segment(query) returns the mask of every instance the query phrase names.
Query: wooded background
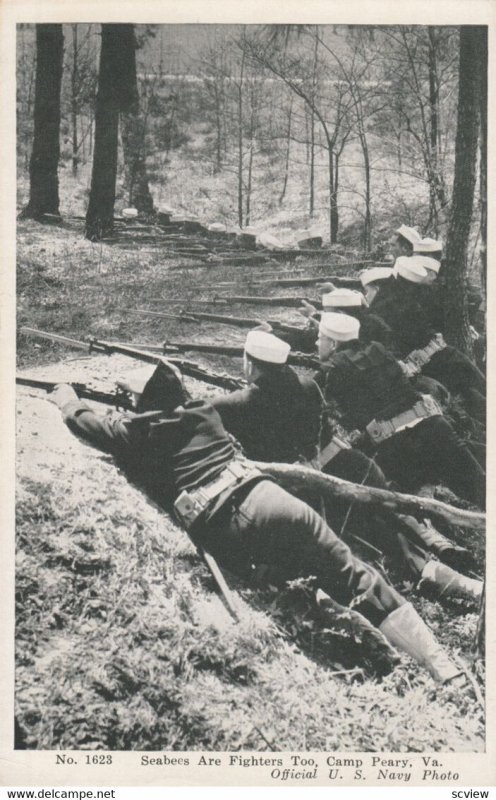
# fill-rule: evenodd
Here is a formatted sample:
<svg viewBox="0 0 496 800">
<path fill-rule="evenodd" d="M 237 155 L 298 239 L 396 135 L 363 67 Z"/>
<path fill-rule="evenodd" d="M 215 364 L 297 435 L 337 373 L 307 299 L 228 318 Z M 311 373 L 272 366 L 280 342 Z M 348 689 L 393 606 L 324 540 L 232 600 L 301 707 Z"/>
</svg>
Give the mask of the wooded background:
<svg viewBox="0 0 496 800">
<path fill-rule="evenodd" d="M 485 286 L 486 253 L 487 29 L 482 26 L 267 26 L 87 24 L 39 25 L 18 25 L 18 114 L 19 204 L 25 216 L 40 219 L 46 214 L 86 214 L 86 237 L 96 241 L 112 232 L 114 213 L 129 205 L 148 217 L 164 204 L 176 212 L 241 228 L 252 226 L 277 234 L 285 244 L 292 241 L 295 230 L 309 228 L 333 245 L 346 244 L 382 255 L 393 227 L 401 223 L 417 226 L 423 235 L 445 238 L 453 342 L 467 350 L 467 326 L 463 281 L 470 272 Z"/>
</svg>

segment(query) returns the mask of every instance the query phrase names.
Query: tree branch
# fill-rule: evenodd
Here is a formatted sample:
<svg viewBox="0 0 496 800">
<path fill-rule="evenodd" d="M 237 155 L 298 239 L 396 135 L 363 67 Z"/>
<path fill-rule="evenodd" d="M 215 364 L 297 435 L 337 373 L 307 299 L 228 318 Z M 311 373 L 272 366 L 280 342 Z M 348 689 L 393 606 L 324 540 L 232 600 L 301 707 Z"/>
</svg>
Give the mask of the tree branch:
<svg viewBox="0 0 496 800">
<path fill-rule="evenodd" d="M 276 463 L 252 462 L 254 466 L 275 479 L 290 492 L 313 489 L 327 499 L 332 500 L 337 498 L 366 506 L 382 506 L 396 514 L 410 514 L 422 518 L 431 517 L 461 528 L 476 529 L 485 529 L 485 514 L 481 512 L 463 510 L 429 497 L 423 497 L 355 484 L 302 465 Z"/>
</svg>

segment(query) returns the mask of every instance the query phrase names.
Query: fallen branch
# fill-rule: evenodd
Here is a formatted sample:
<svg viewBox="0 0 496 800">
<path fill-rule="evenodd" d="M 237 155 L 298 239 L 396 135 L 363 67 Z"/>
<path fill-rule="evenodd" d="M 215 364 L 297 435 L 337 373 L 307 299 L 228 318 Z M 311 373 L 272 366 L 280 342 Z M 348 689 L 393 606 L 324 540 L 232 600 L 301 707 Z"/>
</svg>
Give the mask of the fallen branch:
<svg viewBox="0 0 496 800">
<path fill-rule="evenodd" d="M 277 463 L 253 462 L 254 466 L 275 479 L 290 492 L 313 490 L 329 500 L 338 499 L 361 504 L 365 506 L 380 506 L 398 514 L 410 514 L 421 519 L 428 517 L 441 520 L 452 525 L 467 529 L 483 529 L 485 525 L 485 513 L 460 509 L 436 499 L 391 491 L 357 484 L 326 474 L 305 466 Z"/>
</svg>

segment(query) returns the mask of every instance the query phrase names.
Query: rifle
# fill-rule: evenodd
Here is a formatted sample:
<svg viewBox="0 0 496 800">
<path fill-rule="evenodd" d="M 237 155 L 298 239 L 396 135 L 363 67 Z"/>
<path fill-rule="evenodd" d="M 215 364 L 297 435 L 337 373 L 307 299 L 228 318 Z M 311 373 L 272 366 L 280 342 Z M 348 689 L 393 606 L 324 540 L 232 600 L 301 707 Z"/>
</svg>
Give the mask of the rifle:
<svg viewBox="0 0 496 800">
<path fill-rule="evenodd" d="M 356 288 L 361 287 L 361 283 L 360 279 L 356 277 L 335 275 L 325 276 L 318 277 L 314 276 L 309 277 L 303 276 L 299 277 L 271 279 L 258 281 L 257 286 L 269 285 L 290 287 L 294 286 L 317 285 L 323 283 L 329 282 L 339 286 L 350 288 Z"/>
<path fill-rule="evenodd" d="M 194 311 L 186 313 L 181 311 L 177 314 L 166 312 L 159 312 L 142 309 L 128 309 L 127 312 L 168 319 L 172 319 L 194 323 L 204 321 L 210 321 L 242 328 L 252 328 L 260 325 L 265 321 L 255 318 L 236 317 L 220 314 L 215 314 Z M 275 330 L 288 333 L 297 333 L 303 329 L 297 326 L 289 325 L 277 320 L 270 319 L 266 321 Z"/>
<path fill-rule="evenodd" d="M 318 308 L 323 306 L 319 300 L 313 300 L 306 297 L 280 296 L 270 296 L 219 295 L 215 295 L 212 301 L 214 304 L 218 302 L 225 303 L 235 303 L 257 305 L 268 305 L 290 307 L 301 307 L 303 301 L 310 303 Z"/>
<path fill-rule="evenodd" d="M 114 392 L 107 392 L 93 388 L 83 383 L 72 382 L 68 384 L 75 390 L 79 397 L 110 405 L 127 410 L 132 410 L 133 406 L 126 394 L 117 388 Z M 25 376 L 16 376 L 16 384 L 29 387 L 42 389 L 50 393 L 61 381 L 55 382 L 24 377 Z"/>
<path fill-rule="evenodd" d="M 244 354 L 244 347 L 237 345 L 220 345 L 191 342 L 165 342 L 161 349 L 164 354 L 171 352 L 192 351 L 208 353 L 219 355 L 225 355 L 242 358 Z M 296 366 L 306 367 L 312 369 L 319 369 L 320 364 L 318 360 L 298 352 L 294 352 L 289 355 L 287 363 Z"/>
<path fill-rule="evenodd" d="M 165 348 L 152 345 L 143 345 L 144 349 L 139 349 L 127 344 L 109 342 L 91 338 L 87 341 L 77 340 L 63 336 L 27 327 L 21 327 L 20 333 L 38 338 L 46 339 L 50 341 L 90 352 L 99 352 L 107 355 L 120 354 L 151 364 L 158 364 L 161 357 L 150 350 L 158 350 L 165 355 Z M 169 357 L 170 362 L 179 368 L 181 372 L 188 376 L 232 391 L 243 387 L 245 382 L 224 373 L 218 373 L 212 372 L 191 361 Z"/>
</svg>

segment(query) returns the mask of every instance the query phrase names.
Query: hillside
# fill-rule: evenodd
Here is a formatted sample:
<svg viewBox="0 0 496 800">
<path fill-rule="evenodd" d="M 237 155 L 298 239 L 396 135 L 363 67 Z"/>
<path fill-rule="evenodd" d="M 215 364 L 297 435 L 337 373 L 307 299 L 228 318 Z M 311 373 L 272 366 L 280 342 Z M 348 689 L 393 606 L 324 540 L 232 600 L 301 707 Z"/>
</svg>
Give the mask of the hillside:
<svg viewBox="0 0 496 800">
<path fill-rule="evenodd" d="M 42 749 L 252 750 L 439 751 L 482 751 L 484 747 L 483 709 L 477 701 L 455 689 L 436 687 L 429 676 L 406 658 L 385 678 L 363 643 L 351 641 L 340 622 L 326 629 L 314 620 L 304 585 L 298 583 L 280 594 L 252 589 L 228 577 L 239 598 L 241 622 L 233 623 L 215 593 L 208 573 L 187 537 L 167 514 L 158 512 L 137 489 L 131 486 L 107 457 L 81 444 L 65 429 L 57 409 L 42 392 L 19 387 L 17 401 L 17 636 L 16 707 L 19 747 Z M 47 227 L 24 221 L 18 227 L 18 323 L 79 337 L 89 334 L 142 343 L 194 336 L 185 323 L 141 318 L 131 312 L 138 307 L 164 308 L 176 298 L 206 299 L 212 280 L 234 280 L 233 292 L 246 293 L 247 270 L 215 267 L 178 271 L 156 251 L 130 251 L 87 242 L 75 228 Z M 58 346 L 18 337 L 18 360 L 23 373 L 48 379 L 85 381 L 107 387 L 133 367 L 125 358 L 81 354 Z M 476 609 L 421 598 L 400 576 L 396 580 L 455 658 L 471 660 L 477 619 Z M 242 333 L 206 323 L 195 334 L 210 342 L 243 341 Z M 240 364 L 226 358 L 194 359 L 240 375 Z M 189 380 L 191 392 L 199 397 L 217 390 Z M 282 264 L 280 271 L 288 275 L 292 267 Z"/>
</svg>

